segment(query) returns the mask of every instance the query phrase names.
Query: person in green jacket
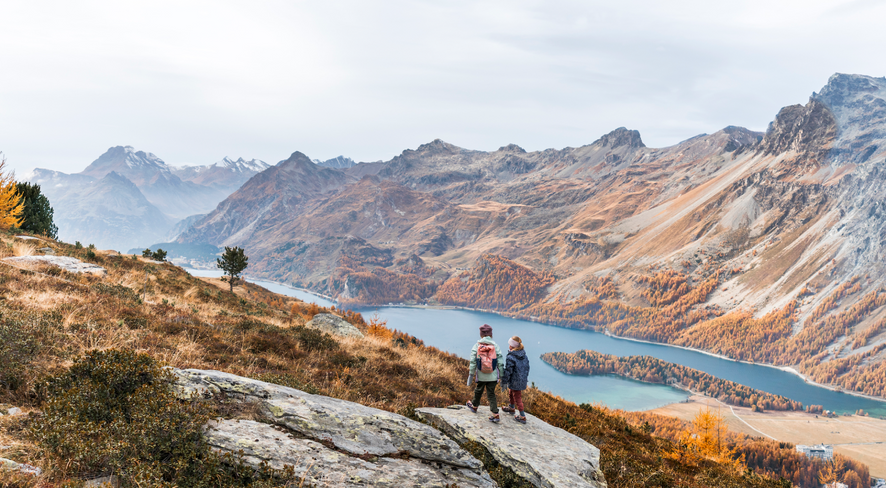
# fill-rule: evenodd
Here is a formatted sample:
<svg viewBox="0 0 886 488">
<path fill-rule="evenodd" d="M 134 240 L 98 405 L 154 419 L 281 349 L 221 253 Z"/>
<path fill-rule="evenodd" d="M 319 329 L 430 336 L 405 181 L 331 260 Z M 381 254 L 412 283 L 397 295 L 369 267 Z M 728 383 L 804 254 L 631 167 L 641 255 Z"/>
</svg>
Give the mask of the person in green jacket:
<svg viewBox="0 0 886 488">
<path fill-rule="evenodd" d="M 492 339 L 492 327 L 487 324 L 480 326 L 480 339 L 472 348 L 468 381 L 468 385 L 476 381 L 473 399 L 465 404 L 474 413 L 478 412 L 476 406 L 480 403 L 483 391 L 486 390 L 492 414 L 488 419 L 496 424 L 500 421 L 495 390 L 503 372 L 504 366 L 503 356 L 499 347 Z M 483 372 L 485 360 L 488 372 Z"/>
</svg>

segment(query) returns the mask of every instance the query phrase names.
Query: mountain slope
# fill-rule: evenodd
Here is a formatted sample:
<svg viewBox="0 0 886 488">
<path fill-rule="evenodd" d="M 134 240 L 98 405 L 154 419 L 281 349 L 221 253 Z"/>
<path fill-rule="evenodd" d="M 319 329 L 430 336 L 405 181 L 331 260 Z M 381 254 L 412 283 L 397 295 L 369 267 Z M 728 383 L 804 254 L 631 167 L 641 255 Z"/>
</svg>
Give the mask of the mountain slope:
<svg viewBox="0 0 886 488">
<path fill-rule="evenodd" d="M 99 179 L 83 175 L 71 175 L 39 169 L 28 175 L 28 181 L 38 184 L 53 206 L 55 222 L 59 229 L 59 238 L 69 242 L 80 241 L 85 244 L 93 243 L 101 249 L 125 249 L 141 246 L 146 242 L 156 242 L 174 222 L 148 201 L 135 185 L 125 177 L 113 171 Z"/>
<path fill-rule="evenodd" d="M 221 245 L 240 245 L 263 232 L 274 232 L 277 225 L 290 220 L 304 210 L 314 198 L 319 198 L 353 180 L 341 171 L 318 166 L 300 152 L 294 152 L 290 158 L 254 176 L 236 192 L 224 200 L 204 219 L 189 229 L 179 239 L 190 242 L 217 242 Z"/>
<path fill-rule="evenodd" d="M 827 368 L 839 366 L 841 373 L 827 382 L 852 383 L 885 362 L 886 328 L 877 324 L 886 313 L 876 291 L 886 285 L 886 208 L 886 78 L 837 74 L 804 105 L 787 106 L 779 112 L 765 134 L 734 127 L 694 137 L 668 148 L 648 148 L 636 131 L 620 128 L 583 147 L 528 152 L 513 144 L 491 152 L 467 150 L 437 139 L 380 164 L 377 172 L 359 179 L 351 171 L 327 173 L 336 184 L 292 186 L 291 205 L 277 204 L 276 188 L 246 184 L 227 201 L 250 204 L 221 206 L 211 215 L 217 225 L 182 236 L 184 241 L 245 246 L 255 275 L 308 286 L 345 299 L 383 303 L 403 297 L 452 303 L 481 303 L 467 268 L 490 265 L 484 254 L 496 255 L 540 273 L 552 273 L 556 280 L 541 297 L 534 293 L 506 300 L 508 312 L 578 327 L 608 328 L 622 335 L 693 345 L 732 356 L 795 367 L 814 377 L 825 377 Z M 385 292 L 359 294 L 346 284 L 368 283 Z M 414 255 L 422 261 L 421 268 L 401 265 Z M 742 327 L 736 336 L 722 332 L 731 326 Z M 608 282 L 606 296 L 600 294 L 601 280 Z M 874 388 L 876 395 L 886 395 L 885 385 Z M 772 347 L 759 347 L 763 336 Z M 849 295 L 839 291 L 852 282 Z"/>
</svg>

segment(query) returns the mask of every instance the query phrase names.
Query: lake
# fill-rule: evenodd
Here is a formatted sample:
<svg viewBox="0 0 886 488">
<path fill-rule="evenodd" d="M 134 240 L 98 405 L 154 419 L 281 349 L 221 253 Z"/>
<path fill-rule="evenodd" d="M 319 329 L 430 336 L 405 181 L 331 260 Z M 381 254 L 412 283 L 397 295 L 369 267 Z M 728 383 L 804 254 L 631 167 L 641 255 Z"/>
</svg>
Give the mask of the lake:
<svg viewBox="0 0 886 488">
<path fill-rule="evenodd" d="M 706 372 L 712 375 L 767 392 L 782 395 L 807 405 L 815 404 L 840 413 L 854 413 L 858 408 L 878 417 L 886 417 L 886 403 L 810 385 L 797 375 L 766 366 L 742 363 L 667 345 L 643 343 L 615 338 L 596 332 L 558 327 L 481 312 L 453 309 L 419 308 L 389 306 L 359 309 L 367 318 L 376 312 L 391 327 L 415 336 L 427 344 L 467 358 L 473 344 L 479 337 L 479 326 L 486 323 L 492 326 L 494 339 L 505 350 L 508 338 L 515 335 L 523 340 L 531 364 L 530 380 L 540 388 L 577 403 L 601 403 L 612 408 L 631 410 L 645 410 L 684 400 L 687 396 L 684 391 L 663 385 L 648 384 L 616 376 L 575 376 L 562 373 L 540 360 L 540 354 L 553 351 L 570 352 L 586 349 L 617 356 L 646 355 Z M 334 303 L 316 295 L 279 284 L 247 279 L 272 291 L 329 307 Z M 218 271 L 187 270 L 196 276 L 220 276 Z"/>
</svg>

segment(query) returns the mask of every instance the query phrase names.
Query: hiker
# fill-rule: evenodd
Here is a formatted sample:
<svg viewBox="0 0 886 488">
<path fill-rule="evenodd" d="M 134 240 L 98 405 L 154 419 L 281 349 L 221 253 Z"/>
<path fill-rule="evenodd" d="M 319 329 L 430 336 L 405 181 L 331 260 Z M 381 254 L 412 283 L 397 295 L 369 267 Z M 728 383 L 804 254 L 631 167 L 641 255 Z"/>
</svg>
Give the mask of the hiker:
<svg viewBox="0 0 886 488">
<path fill-rule="evenodd" d="M 521 340 L 517 335 L 508 340 L 509 350 L 506 360 L 506 366 L 501 378 L 501 384 L 502 390 L 507 389 L 509 397 L 509 406 L 501 408 L 508 413 L 515 414 L 515 406 L 518 413 L 514 416 L 515 421 L 526 424 L 526 419 L 522 397 L 523 390 L 527 388 L 528 377 L 530 366 Z"/>
<path fill-rule="evenodd" d="M 487 324 L 480 326 L 480 339 L 472 348 L 468 382 L 469 386 L 473 380 L 477 382 L 474 391 L 473 401 L 468 401 L 465 405 L 475 414 L 485 388 L 492 414 L 488 419 L 496 424 L 500 421 L 495 390 L 502 374 L 504 366 L 500 349 L 492 339 L 492 327 Z"/>
</svg>

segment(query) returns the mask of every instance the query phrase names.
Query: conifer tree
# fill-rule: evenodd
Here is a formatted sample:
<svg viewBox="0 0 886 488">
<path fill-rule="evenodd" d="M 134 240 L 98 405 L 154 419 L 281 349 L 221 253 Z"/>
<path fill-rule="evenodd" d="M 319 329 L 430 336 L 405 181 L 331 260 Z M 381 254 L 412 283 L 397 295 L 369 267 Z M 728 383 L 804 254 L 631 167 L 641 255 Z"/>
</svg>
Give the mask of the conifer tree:
<svg viewBox="0 0 886 488">
<path fill-rule="evenodd" d="M 221 258 L 217 258 L 217 266 L 225 272 L 226 278 L 221 279 L 228 282 L 230 286 L 230 290 L 233 294 L 233 286 L 238 281 L 240 273 L 248 267 L 248 258 L 245 254 L 243 249 L 239 247 L 232 247 L 225 246 L 225 251 Z"/>
<path fill-rule="evenodd" d="M 12 227 L 19 227 L 22 223 L 22 214 L 24 210 L 24 206 L 21 196 L 18 192 L 13 173 L 4 171 L 6 162 L 5 158 L 0 157 L 0 228 L 5 229 Z"/>
<path fill-rule="evenodd" d="M 23 220 L 19 227 L 23 230 L 37 234 L 44 234 L 52 238 L 57 238 L 57 227 L 53 221 L 54 212 L 47 197 L 42 193 L 39 185 L 21 182 L 16 184 L 18 193 L 21 197 L 24 208 L 23 212 L 21 216 Z"/>
</svg>

